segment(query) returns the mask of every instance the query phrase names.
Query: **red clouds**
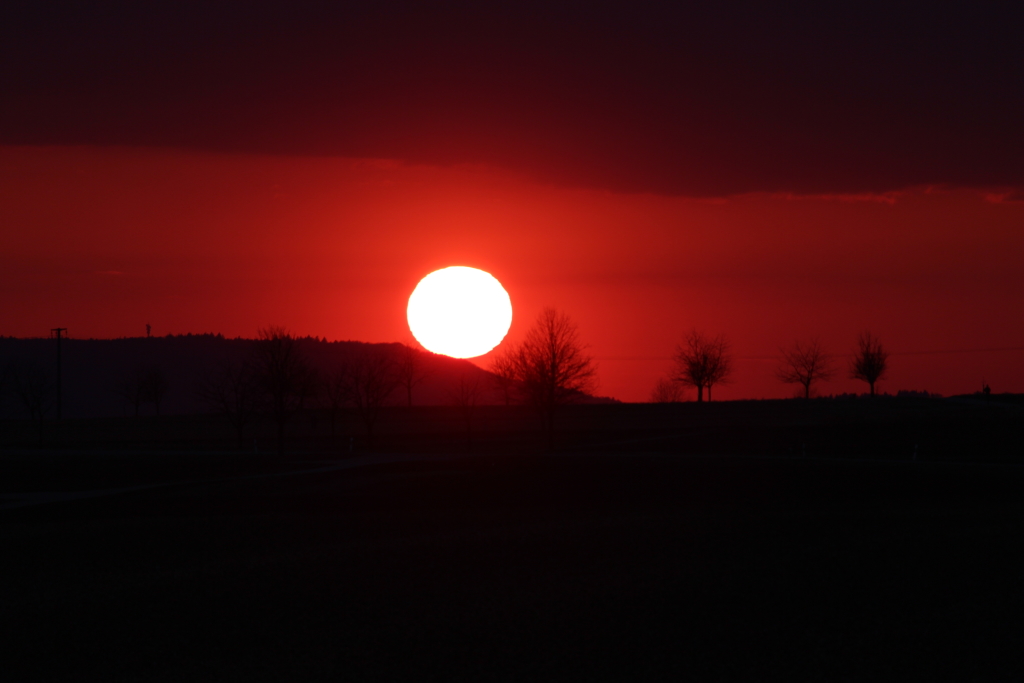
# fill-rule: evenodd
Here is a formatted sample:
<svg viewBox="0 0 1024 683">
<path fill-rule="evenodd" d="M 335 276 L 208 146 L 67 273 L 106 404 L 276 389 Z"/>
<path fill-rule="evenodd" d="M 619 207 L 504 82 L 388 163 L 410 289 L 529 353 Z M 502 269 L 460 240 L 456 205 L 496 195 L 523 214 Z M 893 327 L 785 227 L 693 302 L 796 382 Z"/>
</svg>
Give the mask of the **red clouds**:
<svg viewBox="0 0 1024 683">
<path fill-rule="evenodd" d="M 1024 88 L 1024 46 L 1016 34 L 1022 18 L 1016 6 L 856 4 L 842 7 L 812 3 L 640 7 L 632 4 L 522 3 L 452 3 L 424 6 L 407 3 L 265 3 L 242 5 L 109 3 L 67 7 L 10 2 L 0 12 L 0 88 L 6 95 L 0 114 L 0 143 L 165 146 L 211 151 L 395 159 L 430 165 L 485 164 L 514 170 L 541 181 L 567 186 L 691 196 L 722 196 L 753 192 L 820 194 L 881 193 L 919 186 L 1024 188 Z"/>
</svg>

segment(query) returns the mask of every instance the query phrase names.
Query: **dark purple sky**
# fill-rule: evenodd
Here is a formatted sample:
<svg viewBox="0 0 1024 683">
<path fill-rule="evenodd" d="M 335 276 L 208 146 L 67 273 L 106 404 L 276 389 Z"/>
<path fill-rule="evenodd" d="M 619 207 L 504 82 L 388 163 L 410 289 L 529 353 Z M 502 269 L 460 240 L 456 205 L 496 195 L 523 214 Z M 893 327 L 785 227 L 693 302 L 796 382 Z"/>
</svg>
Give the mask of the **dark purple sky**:
<svg viewBox="0 0 1024 683">
<path fill-rule="evenodd" d="M 554 184 L 701 196 L 763 191 L 810 193 L 881 192 L 922 185 L 1019 188 L 1024 186 L 1024 10 L 1011 4 L 945 3 L 707 3 L 652 5 L 593 3 L 218 3 L 44 3 L 7 1 L 0 10 L 0 144 L 118 144 L 183 147 L 202 150 L 387 158 L 426 163 L 482 162 L 520 171 Z"/>
</svg>

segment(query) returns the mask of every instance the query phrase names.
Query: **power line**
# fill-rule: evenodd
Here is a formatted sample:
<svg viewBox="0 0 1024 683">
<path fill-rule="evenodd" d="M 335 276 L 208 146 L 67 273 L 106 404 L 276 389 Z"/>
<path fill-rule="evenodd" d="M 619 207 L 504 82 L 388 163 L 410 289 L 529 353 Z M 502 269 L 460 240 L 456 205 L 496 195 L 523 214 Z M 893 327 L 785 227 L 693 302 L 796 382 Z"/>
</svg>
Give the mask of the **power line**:
<svg viewBox="0 0 1024 683">
<path fill-rule="evenodd" d="M 891 355 L 931 355 L 950 354 L 973 353 L 998 352 L 1015 351 L 1024 351 L 1024 347 L 1000 347 L 996 348 L 974 349 L 929 350 L 925 351 L 914 351 L 892 352 Z"/>
<path fill-rule="evenodd" d="M 964 349 L 926 350 L 902 351 L 889 352 L 893 356 L 959 354 L 976 353 L 1005 352 L 1024 351 L 1024 347 L 995 347 L 993 348 Z M 673 357 L 620 356 L 619 356 L 614 357 L 595 357 L 594 360 L 602 361 L 672 361 Z M 781 356 L 737 356 L 735 360 L 777 360 Z"/>
</svg>

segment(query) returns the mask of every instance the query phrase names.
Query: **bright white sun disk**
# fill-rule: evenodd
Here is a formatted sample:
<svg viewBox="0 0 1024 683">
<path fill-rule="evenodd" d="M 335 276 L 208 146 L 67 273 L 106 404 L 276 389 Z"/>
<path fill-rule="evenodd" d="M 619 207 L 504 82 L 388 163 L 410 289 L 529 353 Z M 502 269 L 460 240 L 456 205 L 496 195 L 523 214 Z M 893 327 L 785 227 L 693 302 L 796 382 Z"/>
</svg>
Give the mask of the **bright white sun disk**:
<svg viewBox="0 0 1024 683">
<path fill-rule="evenodd" d="M 421 280 L 410 296 L 407 313 L 410 330 L 419 343 L 432 352 L 459 358 L 469 358 L 487 353 L 501 342 L 511 325 L 512 309 L 509 296 L 498 280 L 485 271 L 468 267 L 454 266 L 432 272 Z"/>
</svg>

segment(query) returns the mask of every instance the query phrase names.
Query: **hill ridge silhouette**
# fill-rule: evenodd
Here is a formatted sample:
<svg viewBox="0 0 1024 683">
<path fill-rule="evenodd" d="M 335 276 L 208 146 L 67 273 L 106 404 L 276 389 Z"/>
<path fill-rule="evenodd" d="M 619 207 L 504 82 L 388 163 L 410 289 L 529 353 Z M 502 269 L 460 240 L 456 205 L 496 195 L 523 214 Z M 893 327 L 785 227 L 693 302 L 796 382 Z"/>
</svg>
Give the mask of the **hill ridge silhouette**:
<svg viewBox="0 0 1024 683">
<path fill-rule="evenodd" d="M 168 380 L 168 389 L 160 410 L 160 414 L 192 414 L 214 412 L 209 404 L 200 397 L 198 389 L 204 378 L 225 362 L 240 359 L 247 355 L 256 340 L 245 337 L 227 337 L 222 334 L 208 332 L 102 339 L 67 338 L 62 340 L 63 416 L 72 418 L 125 416 L 134 414 L 134 408 L 117 393 L 117 386 L 136 372 L 158 368 Z M 464 376 L 479 380 L 481 405 L 502 404 L 504 400 L 494 383 L 493 374 L 468 360 L 435 354 L 397 342 L 366 342 L 354 340 L 328 340 L 320 337 L 295 337 L 313 368 L 320 372 L 328 372 L 368 347 L 382 348 L 397 357 L 403 349 L 412 348 L 426 375 L 413 390 L 413 405 L 452 405 L 458 382 Z M 43 337 L 24 338 L 0 337 L 0 370 L 12 374 L 31 365 L 43 369 L 51 381 L 56 381 L 57 348 L 55 339 Z M 29 416 L 7 389 L 5 398 L 0 404 L 0 418 L 17 418 Z M 407 399 L 405 387 L 398 387 L 389 398 L 388 405 L 405 405 Z M 583 397 L 583 402 L 616 402 L 611 398 Z M 156 407 L 149 405 L 142 408 L 142 414 L 153 414 Z"/>
</svg>

